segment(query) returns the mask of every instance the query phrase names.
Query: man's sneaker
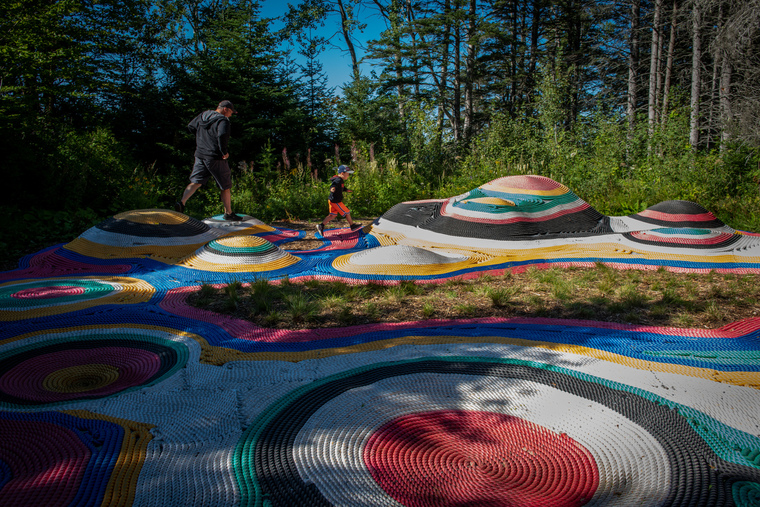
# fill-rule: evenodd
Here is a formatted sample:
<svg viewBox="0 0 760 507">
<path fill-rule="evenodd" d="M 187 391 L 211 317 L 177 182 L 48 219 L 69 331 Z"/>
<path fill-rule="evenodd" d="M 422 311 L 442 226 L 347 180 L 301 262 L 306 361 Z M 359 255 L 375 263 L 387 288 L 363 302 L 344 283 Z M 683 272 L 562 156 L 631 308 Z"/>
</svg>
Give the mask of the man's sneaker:
<svg viewBox="0 0 760 507">
<path fill-rule="evenodd" d="M 354 231 L 359 229 L 363 227 L 361 223 L 356 223 L 355 221 L 351 226 L 351 231 Z"/>
<path fill-rule="evenodd" d="M 225 221 L 244 221 L 243 217 L 240 216 L 234 213 L 230 214 L 225 213 L 223 217 Z"/>
<path fill-rule="evenodd" d="M 175 212 L 176 211 L 184 214 L 185 206 L 181 201 L 177 201 L 174 205 Z"/>
<path fill-rule="evenodd" d="M 320 235 L 324 236 L 324 225 L 321 223 L 317 225 L 317 230 Z"/>
</svg>

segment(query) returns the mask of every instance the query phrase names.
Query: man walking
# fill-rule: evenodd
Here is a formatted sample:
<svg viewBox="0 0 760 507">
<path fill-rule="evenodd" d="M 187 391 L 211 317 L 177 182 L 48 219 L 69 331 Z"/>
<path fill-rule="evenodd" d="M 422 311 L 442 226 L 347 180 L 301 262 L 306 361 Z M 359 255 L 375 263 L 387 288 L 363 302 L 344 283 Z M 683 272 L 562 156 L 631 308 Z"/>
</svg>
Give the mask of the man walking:
<svg viewBox="0 0 760 507">
<path fill-rule="evenodd" d="M 204 184 L 212 177 L 221 191 L 221 199 L 224 209 L 224 220 L 231 221 L 242 221 L 243 217 L 233 213 L 231 206 L 231 174 L 228 162 L 228 144 L 231 128 L 229 118 L 237 112 L 230 100 L 222 100 L 215 110 L 205 111 L 197 116 L 188 124 L 188 128 L 196 137 L 195 161 L 190 178 L 190 183 L 185 189 L 181 198 L 175 205 L 175 211 L 184 212 L 187 200 Z"/>
</svg>

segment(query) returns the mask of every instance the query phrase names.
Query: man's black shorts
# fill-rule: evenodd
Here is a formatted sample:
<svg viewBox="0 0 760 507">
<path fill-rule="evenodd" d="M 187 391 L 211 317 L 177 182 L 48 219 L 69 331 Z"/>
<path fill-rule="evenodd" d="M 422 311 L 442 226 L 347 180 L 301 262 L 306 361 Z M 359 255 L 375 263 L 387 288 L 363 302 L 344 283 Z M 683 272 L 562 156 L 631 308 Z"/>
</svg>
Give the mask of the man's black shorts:
<svg viewBox="0 0 760 507">
<path fill-rule="evenodd" d="M 205 184 L 212 176 L 221 190 L 231 189 L 231 174 L 227 160 L 212 160 L 200 159 L 196 157 L 192 172 L 189 179 L 193 183 Z"/>
</svg>

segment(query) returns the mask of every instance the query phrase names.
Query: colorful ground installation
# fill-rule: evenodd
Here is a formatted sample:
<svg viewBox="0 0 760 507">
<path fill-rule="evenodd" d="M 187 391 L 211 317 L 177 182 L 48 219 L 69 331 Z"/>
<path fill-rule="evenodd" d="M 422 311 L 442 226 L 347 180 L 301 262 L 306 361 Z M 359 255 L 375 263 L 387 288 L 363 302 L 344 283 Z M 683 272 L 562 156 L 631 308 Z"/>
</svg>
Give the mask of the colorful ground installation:
<svg viewBox="0 0 760 507">
<path fill-rule="evenodd" d="M 186 298 L 204 283 L 313 278 L 394 283 L 404 278 L 430 282 L 550 265 L 591 265 L 597 261 L 621 268 L 760 273 L 760 236 L 734 230 L 695 203 L 667 201 L 630 217 L 604 217 L 565 187 L 544 177 L 503 177 L 454 198 L 399 204 L 361 231 L 325 230 L 321 249 L 289 252 L 288 243 L 303 238 L 303 232 L 274 228 L 250 217 L 237 224 L 213 218 L 201 221 L 167 210 L 136 210 L 116 215 L 72 241 L 23 258 L 17 270 L 0 273 L 0 505 L 7 506 L 400 506 L 537 506 L 616 505 L 751 506 L 760 502 L 760 319 L 744 320 L 717 330 L 657 328 L 547 319 L 498 319 L 414 322 L 299 331 L 270 330 L 189 306 Z"/>
</svg>

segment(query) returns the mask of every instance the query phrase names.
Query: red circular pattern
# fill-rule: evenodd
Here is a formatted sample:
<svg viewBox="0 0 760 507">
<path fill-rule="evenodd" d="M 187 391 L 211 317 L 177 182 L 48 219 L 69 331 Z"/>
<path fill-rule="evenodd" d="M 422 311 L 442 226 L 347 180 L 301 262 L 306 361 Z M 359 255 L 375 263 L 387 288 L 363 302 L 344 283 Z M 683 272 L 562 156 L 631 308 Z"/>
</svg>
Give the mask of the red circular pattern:
<svg viewBox="0 0 760 507">
<path fill-rule="evenodd" d="M 38 287 L 21 290 L 13 294 L 12 297 L 19 299 L 51 299 L 66 296 L 79 295 L 84 294 L 85 290 L 83 287 L 73 286 L 50 286 L 48 287 Z"/>
<path fill-rule="evenodd" d="M 567 435 L 555 433 L 533 423 L 512 416 L 487 412 L 447 410 L 407 415 L 388 422 L 370 437 L 364 451 L 364 460 L 375 481 L 395 500 L 407 506 L 458 506 L 465 505 L 538 507 L 583 505 L 591 499 L 599 486 L 599 472 L 594 459 L 589 451 Z"/>
</svg>

